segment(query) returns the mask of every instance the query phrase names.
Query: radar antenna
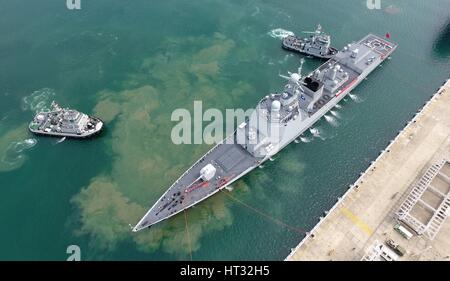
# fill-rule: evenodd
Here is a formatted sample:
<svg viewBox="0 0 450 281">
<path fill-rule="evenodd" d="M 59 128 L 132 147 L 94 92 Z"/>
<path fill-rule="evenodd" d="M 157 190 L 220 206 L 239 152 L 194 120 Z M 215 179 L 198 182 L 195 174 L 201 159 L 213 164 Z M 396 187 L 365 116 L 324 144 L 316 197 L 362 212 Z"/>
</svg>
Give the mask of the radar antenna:
<svg viewBox="0 0 450 281">
<path fill-rule="evenodd" d="M 279 75 L 278 73 L 279 77 L 284 78 L 282 79 L 290 80 L 291 78 L 291 77 L 284 75 L 283 75 L 279 73 Z M 289 72 L 288 73 L 289 75 Z"/>
<path fill-rule="evenodd" d="M 319 23 L 315 31 L 302 31 L 302 33 L 306 33 L 320 35 L 322 32 L 322 27 Z"/>
<path fill-rule="evenodd" d="M 284 75 L 280 74 L 278 75 L 282 78 L 289 81 L 290 84 L 294 84 L 299 87 L 301 87 L 301 85 L 306 85 L 305 83 L 301 81 L 301 76 L 297 73 L 291 73 L 291 75 L 289 76 Z"/>
</svg>

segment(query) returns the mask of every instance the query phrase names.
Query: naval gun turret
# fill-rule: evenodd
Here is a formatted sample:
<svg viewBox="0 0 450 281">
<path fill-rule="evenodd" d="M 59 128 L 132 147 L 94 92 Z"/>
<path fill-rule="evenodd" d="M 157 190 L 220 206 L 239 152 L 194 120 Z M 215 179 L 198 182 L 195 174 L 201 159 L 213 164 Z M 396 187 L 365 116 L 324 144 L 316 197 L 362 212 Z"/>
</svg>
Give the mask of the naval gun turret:
<svg viewBox="0 0 450 281">
<path fill-rule="evenodd" d="M 325 59 L 328 59 L 338 53 L 337 49 L 331 46 L 331 36 L 323 32 L 320 23 L 314 31 L 303 31 L 303 33 L 312 34 L 308 37 L 302 38 L 294 35 L 290 35 L 284 38 L 282 42 L 282 47 L 287 50 L 297 52 L 303 54 Z"/>
</svg>

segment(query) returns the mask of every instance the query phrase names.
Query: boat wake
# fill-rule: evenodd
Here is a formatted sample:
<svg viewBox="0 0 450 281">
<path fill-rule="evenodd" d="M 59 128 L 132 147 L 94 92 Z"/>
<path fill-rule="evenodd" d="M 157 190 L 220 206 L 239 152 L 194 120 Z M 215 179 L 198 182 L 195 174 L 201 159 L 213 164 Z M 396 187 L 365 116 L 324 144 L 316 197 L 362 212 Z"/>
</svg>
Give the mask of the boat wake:
<svg viewBox="0 0 450 281">
<path fill-rule="evenodd" d="M 296 143 L 308 143 L 314 140 L 314 134 L 311 136 L 306 136 L 302 134 L 302 135 L 293 141 Z"/>
<path fill-rule="evenodd" d="M 331 125 L 334 127 L 337 127 L 339 124 L 336 119 L 337 118 L 328 115 L 324 115 L 325 120 Z"/>
<path fill-rule="evenodd" d="M 312 136 L 316 138 L 321 138 L 319 139 L 324 140 L 326 139 L 323 135 L 321 131 L 317 128 L 310 128 L 309 131 L 312 135 Z"/>
<path fill-rule="evenodd" d="M 277 28 L 272 30 L 267 34 L 273 38 L 283 39 L 284 38 L 288 36 L 292 36 L 295 34 L 291 31 L 289 31 L 281 28 Z"/>
<path fill-rule="evenodd" d="M 340 119 L 341 117 L 341 115 L 337 112 L 334 110 L 330 110 L 330 113 L 336 118 Z"/>
<path fill-rule="evenodd" d="M 256 6 L 255 9 L 255 11 L 250 15 L 253 17 L 259 14 L 260 12 L 260 8 Z"/>
<path fill-rule="evenodd" d="M 30 148 L 36 145 L 37 141 L 37 139 L 32 138 L 21 141 L 12 143 L 10 146 L 15 153 L 21 153 L 25 150 Z"/>
<path fill-rule="evenodd" d="M 300 141 L 304 143 L 308 143 L 312 141 L 313 139 L 314 138 L 310 138 L 303 136 L 301 136 L 300 139 Z"/>
<path fill-rule="evenodd" d="M 24 151 L 29 149 L 35 146 L 37 142 L 37 140 L 33 138 L 29 138 L 31 139 L 26 139 L 22 141 L 12 142 L 7 148 L 4 155 L 1 160 L 3 168 L 0 166 L 1 170 L 7 171 L 12 170 L 22 165 L 25 159 Z"/>
<path fill-rule="evenodd" d="M 28 96 L 24 97 L 22 100 L 22 110 L 30 110 L 36 112 L 36 113 L 44 111 L 49 111 L 50 109 L 51 103 L 55 95 L 55 91 L 52 89 L 48 88 L 44 88 L 33 92 L 33 93 Z"/>
<path fill-rule="evenodd" d="M 63 137 L 61 138 L 55 142 L 55 145 L 63 142 L 66 140 L 66 137 Z"/>
<path fill-rule="evenodd" d="M 358 103 L 361 103 L 363 100 L 359 97 L 357 95 L 349 93 L 349 97 L 354 101 Z"/>
<path fill-rule="evenodd" d="M 310 128 L 309 130 L 311 134 L 315 137 L 319 137 L 320 136 L 320 132 L 319 129 L 315 128 Z"/>
</svg>

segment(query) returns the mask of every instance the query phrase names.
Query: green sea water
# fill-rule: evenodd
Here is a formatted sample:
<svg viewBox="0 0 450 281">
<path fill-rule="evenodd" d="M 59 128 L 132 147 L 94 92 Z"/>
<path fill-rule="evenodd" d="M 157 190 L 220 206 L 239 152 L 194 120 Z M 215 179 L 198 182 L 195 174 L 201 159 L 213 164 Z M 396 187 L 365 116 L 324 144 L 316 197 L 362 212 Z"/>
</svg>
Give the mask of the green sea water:
<svg viewBox="0 0 450 281">
<path fill-rule="evenodd" d="M 382 10 L 369 10 L 365 0 L 329 0 L 245 1 L 229 0 L 157 1 L 81 0 L 81 10 L 67 10 L 65 0 L 0 0 L 0 260 L 65 260 L 68 245 L 79 245 L 82 260 L 186 260 L 191 258 L 198 260 L 283 260 L 325 212 L 370 163 L 450 74 L 450 2 L 446 0 L 382 0 Z M 280 29 L 295 32 L 314 29 L 319 22 L 332 37 L 334 45 L 339 48 L 372 32 L 383 36 L 387 31 L 399 46 L 393 57 L 373 73 L 330 113 L 315 125 L 298 144 L 292 143 L 269 162 L 235 183 L 231 194 L 237 201 L 224 194 L 218 194 L 182 214 L 139 233 L 132 233 L 130 229 L 178 176 L 211 147 L 207 145 L 174 145 L 169 135 L 175 123 L 170 121 L 171 112 L 177 108 L 192 109 L 194 100 L 203 100 L 203 108 L 251 108 L 265 95 L 281 89 L 283 82 L 277 74 L 296 70 L 301 56 L 282 51 L 275 31 Z M 52 100 L 102 118 L 106 123 L 106 129 L 99 137 L 84 141 L 68 140 L 58 143 L 58 139 L 32 136 L 25 127 L 36 111 L 49 106 Z M 308 57 L 303 70 L 309 73 L 321 63 Z"/>
</svg>

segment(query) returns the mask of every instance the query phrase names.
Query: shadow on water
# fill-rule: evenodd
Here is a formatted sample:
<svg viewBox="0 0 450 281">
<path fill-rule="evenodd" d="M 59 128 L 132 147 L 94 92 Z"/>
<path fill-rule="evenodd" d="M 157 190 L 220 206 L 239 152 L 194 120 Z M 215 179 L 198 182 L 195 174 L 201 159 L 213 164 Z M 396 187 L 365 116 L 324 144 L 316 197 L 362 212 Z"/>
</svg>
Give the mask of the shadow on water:
<svg viewBox="0 0 450 281">
<path fill-rule="evenodd" d="M 440 31 L 433 45 L 433 54 L 439 58 L 443 58 L 450 59 L 450 19 L 449 19 Z"/>
</svg>

